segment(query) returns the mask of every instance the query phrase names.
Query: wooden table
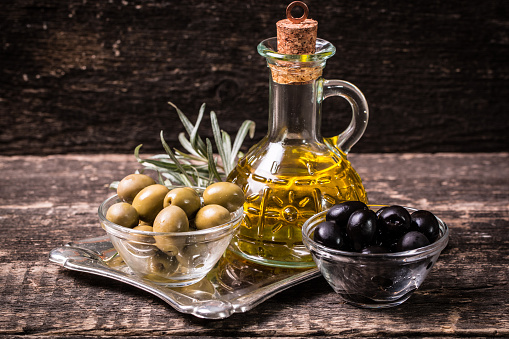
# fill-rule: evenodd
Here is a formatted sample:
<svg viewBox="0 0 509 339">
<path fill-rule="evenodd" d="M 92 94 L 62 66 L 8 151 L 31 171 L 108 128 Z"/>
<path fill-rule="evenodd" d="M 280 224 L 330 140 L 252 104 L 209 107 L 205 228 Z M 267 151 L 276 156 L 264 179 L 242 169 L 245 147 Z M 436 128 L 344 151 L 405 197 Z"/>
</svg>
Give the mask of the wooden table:
<svg viewBox="0 0 509 339">
<path fill-rule="evenodd" d="M 363 179 L 371 201 L 412 206 L 433 211 L 447 223 L 451 230 L 450 242 L 425 282 L 407 302 L 396 308 L 381 310 L 363 310 L 342 303 L 325 281 L 319 277 L 284 291 L 246 313 L 233 315 L 225 320 L 206 320 L 179 313 L 152 295 L 115 281 L 65 269 L 47 260 L 50 249 L 71 241 L 105 234 L 98 224 L 97 207 L 109 195 L 108 184 L 134 171 L 138 166 L 132 155 L 62 155 L 43 157 L 0 157 L 0 216 L 2 231 L 0 242 L 0 335 L 37 337 L 47 335 L 70 336 L 145 336 L 304 337 L 313 335 L 327 337 L 396 336 L 415 337 L 453 336 L 457 337 L 496 336 L 509 336 L 509 300 L 507 291 L 509 274 L 509 153 L 478 154 L 352 154 L 350 159 Z"/>
</svg>

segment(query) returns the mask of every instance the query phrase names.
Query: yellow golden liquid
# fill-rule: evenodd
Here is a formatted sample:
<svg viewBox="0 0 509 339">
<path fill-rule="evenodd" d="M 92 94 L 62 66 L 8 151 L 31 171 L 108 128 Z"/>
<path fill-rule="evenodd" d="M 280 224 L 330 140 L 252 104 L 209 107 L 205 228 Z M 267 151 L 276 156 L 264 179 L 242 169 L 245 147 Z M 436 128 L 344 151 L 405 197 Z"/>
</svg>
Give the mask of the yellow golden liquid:
<svg viewBox="0 0 509 339">
<path fill-rule="evenodd" d="M 313 266 L 312 258 L 303 245 L 301 230 L 303 223 L 313 215 L 343 201 L 356 200 L 367 202 L 367 197 L 360 178 L 342 152 L 333 152 L 324 144 L 309 144 L 297 139 L 294 144 L 270 143 L 263 139 L 259 145 L 254 147 L 238 164 L 228 179 L 243 188 L 246 198 L 244 206 L 245 216 L 238 235 L 233 243 L 233 247 L 247 258 L 270 265 L 304 267 Z"/>
</svg>

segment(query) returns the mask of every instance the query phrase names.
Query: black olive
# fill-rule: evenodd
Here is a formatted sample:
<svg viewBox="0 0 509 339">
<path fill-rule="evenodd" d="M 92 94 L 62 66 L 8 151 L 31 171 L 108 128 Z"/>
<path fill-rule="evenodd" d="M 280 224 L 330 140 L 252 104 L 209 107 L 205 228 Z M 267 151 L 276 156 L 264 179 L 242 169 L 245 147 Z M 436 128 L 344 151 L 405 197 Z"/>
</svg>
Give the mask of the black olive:
<svg viewBox="0 0 509 339">
<path fill-rule="evenodd" d="M 387 249 L 387 252 L 396 252 L 397 243 L 400 238 L 401 237 L 391 237 L 384 233 L 379 225 L 378 220 L 377 221 L 377 231 L 374 238 L 373 244 L 381 247 Z"/>
<path fill-rule="evenodd" d="M 414 231 L 410 231 L 400 238 L 397 245 L 397 251 L 406 251 L 415 249 L 429 245 L 430 243 L 426 236 L 420 232 Z"/>
<path fill-rule="evenodd" d="M 351 242 L 351 245 L 355 251 L 360 251 L 364 247 L 372 242 L 374 238 L 375 234 L 377 230 L 376 219 L 376 215 L 374 211 L 361 209 L 353 212 L 350 217 L 347 224 L 346 231 L 348 237 Z"/>
<path fill-rule="evenodd" d="M 410 222 L 411 218 L 409 213 L 404 207 L 396 205 L 391 206 L 382 208 L 384 209 L 378 214 L 378 221 L 377 219 L 378 226 L 386 237 L 390 239 L 397 239 L 410 230 Z"/>
<path fill-rule="evenodd" d="M 380 276 L 375 276 L 371 278 L 371 280 L 372 282 L 378 285 L 379 288 L 383 289 L 387 289 L 393 285 L 394 283 L 392 279 L 386 277 Z"/>
<path fill-rule="evenodd" d="M 373 245 L 372 246 L 368 246 L 362 249 L 361 253 L 366 254 L 371 254 L 384 253 L 388 253 L 389 251 L 385 248 L 381 246 Z"/>
<path fill-rule="evenodd" d="M 335 223 L 331 221 L 324 221 L 317 225 L 315 229 L 313 238 L 317 243 L 321 244 L 330 248 L 341 250 L 345 248 L 345 243 L 344 238 L 339 229 Z"/>
<path fill-rule="evenodd" d="M 342 230 L 346 230 L 346 225 L 352 213 L 357 210 L 363 209 L 368 211 L 368 207 L 363 202 L 357 201 L 347 201 L 333 206 L 327 211 L 326 218 L 327 221 L 334 221 Z"/>
<path fill-rule="evenodd" d="M 419 210 L 411 214 L 411 230 L 420 232 L 425 235 L 428 239 L 431 244 L 436 241 L 439 235 L 439 224 L 437 219 L 434 214 L 428 211 L 424 210 Z"/>
<path fill-rule="evenodd" d="M 377 219 L 381 213 L 382 213 L 384 209 L 388 208 L 390 206 L 383 206 L 385 207 L 381 207 L 376 213 Z"/>
</svg>

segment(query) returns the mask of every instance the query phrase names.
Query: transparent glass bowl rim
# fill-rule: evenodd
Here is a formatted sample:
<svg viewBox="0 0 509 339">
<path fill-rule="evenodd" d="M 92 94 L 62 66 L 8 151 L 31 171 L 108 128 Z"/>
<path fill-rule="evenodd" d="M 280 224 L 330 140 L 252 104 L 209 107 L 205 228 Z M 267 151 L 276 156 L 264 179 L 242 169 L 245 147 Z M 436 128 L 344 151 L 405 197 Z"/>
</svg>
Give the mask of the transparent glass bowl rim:
<svg viewBox="0 0 509 339">
<path fill-rule="evenodd" d="M 295 55 L 278 53 L 277 50 L 277 37 L 273 37 L 264 40 L 258 44 L 257 49 L 258 53 L 263 57 L 287 61 L 304 62 L 309 62 L 324 61 L 331 57 L 335 54 L 336 50 L 335 46 L 331 43 L 323 39 L 317 38 L 316 41 L 316 52 L 312 54 Z"/>
<path fill-rule="evenodd" d="M 121 202 L 117 195 L 115 194 L 104 201 L 98 208 L 98 214 L 101 222 L 108 227 L 109 227 L 120 233 L 129 234 L 149 236 L 177 236 L 181 237 L 188 236 L 193 236 L 208 235 L 218 233 L 226 232 L 230 230 L 232 231 L 240 226 L 240 222 L 239 222 L 243 215 L 243 205 L 233 212 L 233 216 L 231 220 L 224 224 L 201 230 L 195 230 L 183 232 L 156 232 L 137 230 L 118 225 L 106 219 L 107 205 L 114 201 Z"/>
<path fill-rule="evenodd" d="M 427 255 L 443 249 L 447 245 L 449 236 L 449 228 L 441 219 L 437 217 L 442 235 L 440 238 L 433 243 L 429 245 L 412 250 L 399 252 L 387 253 L 374 253 L 372 254 L 356 252 L 345 251 L 333 249 L 317 243 L 312 239 L 310 237 L 310 227 L 315 227 L 314 222 L 318 219 L 322 218 L 328 211 L 322 211 L 307 220 L 303 225 L 302 230 L 303 241 L 317 248 L 321 251 L 335 256 L 368 259 L 372 258 L 392 260 L 393 259 L 404 259 L 416 256 Z M 376 205 L 368 204 L 369 209 L 376 209 L 390 205 Z M 401 206 L 407 209 L 411 213 L 417 211 L 417 209 L 409 207 Z"/>
</svg>

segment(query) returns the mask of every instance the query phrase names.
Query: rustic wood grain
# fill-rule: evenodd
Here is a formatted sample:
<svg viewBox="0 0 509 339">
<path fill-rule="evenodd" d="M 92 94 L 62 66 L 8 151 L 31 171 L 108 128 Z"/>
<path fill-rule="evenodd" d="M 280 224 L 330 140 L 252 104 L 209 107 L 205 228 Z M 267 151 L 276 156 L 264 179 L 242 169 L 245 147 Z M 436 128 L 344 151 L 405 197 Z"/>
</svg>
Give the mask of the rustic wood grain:
<svg viewBox="0 0 509 339">
<path fill-rule="evenodd" d="M 262 40 L 276 35 L 276 22 L 284 17 L 287 3 L 265 0 L 199 1 L 75 0 L 63 1 L 3 0 L 0 4 L 1 46 L 0 87 L 0 155 L 115 152 L 129 153 L 141 142 L 147 152 L 162 152 L 158 136 L 163 129 L 170 145 L 176 145 L 177 135 L 183 131 L 167 101 L 172 101 L 195 119 L 202 101 L 217 113 L 223 129 L 233 134 L 245 119 L 254 119 L 258 126 L 255 138 L 245 144 L 251 145 L 262 137 L 267 130 L 268 72 L 263 58 L 256 53 L 256 46 Z M 321 1 L 309 0 L 310 17 L 319 21 L 318 36 L 332 42 L 337 48 L 337 54 L 328 61 L 324 76 L 330 79 L 344 79 L 357 85 L 364 93 L 370 105 L 371 117 L 365 136 L 353 150 L 357 152 L 479 152 L 507 151 L 509 143 L 507 101 L 509 94 L 509 1 L 497 0 L 482 2 L 454 0 L 412 1 Z M 323 132 L 327 137 L 337 134 L 348 124 L 350 114 L 347 105 L 340 99 L 328 99 L 324 103 Z M 210 126 L 205 121 L 202 133 L 211 137 Z"/>
<path fill-rule="evenodd" d="M 372 203 L 404 204 L 433 211 L 447 223 L 451 230 L 450 242 L 421 288 L 404 305 L 388 310 L 362 310 L 342 303 L 322 278 L 317 278 L 278 294 L 245 314 L 236 314 L 222 321 L 203 320 L 179 313 L 152 295 L 115 281 L 64 269 L 48 261 L 48 253 L 52 248 L 73 240 L 103 235 L 96 216 L 98 205 L 109 195 L 108 184 L 135 170 L 138 166 L 132 155 L 107 154 L 91 156 L 77 155 L 57 155 L 45 157 L 0 156 L 0 217 L 3 233 L 0 240 L 0 335 L 11 337 L 73 336 L 206 337 L 371 337 L 375 336 L 430 337 L 509 337 L 509 306 L 507 294 L 509 275 L 509 237 L 507 230 L 509 223 L 509 153 L 478 154 L 440 153 L 436 154 L 361 154 L 351 155 L 351 161 L 362 177 Z"/>
</svg>

